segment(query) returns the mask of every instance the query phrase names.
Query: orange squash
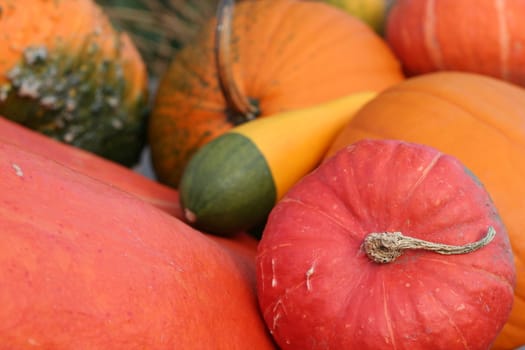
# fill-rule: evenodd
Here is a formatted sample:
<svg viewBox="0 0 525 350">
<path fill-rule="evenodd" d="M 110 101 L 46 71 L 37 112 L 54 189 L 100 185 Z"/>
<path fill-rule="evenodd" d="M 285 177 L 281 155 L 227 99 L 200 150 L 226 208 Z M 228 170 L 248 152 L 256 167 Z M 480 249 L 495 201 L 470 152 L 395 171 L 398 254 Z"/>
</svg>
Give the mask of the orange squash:
<svg viewBox="0 0 525 350">
<path fill-rule="evenodd" d="M 180 204 L 178 190 L 165 186 L 123 166 L 80 149 L 59 142 L 6 119 L 0 116 L 0 142 L 14 145 L 30 152 L 59 163 L 71 169 L 105 183 L 135 196 L 147 203 L 181 220 L 184 218 Z M 238 254 L 254 261 L 258 242 L 254 237 L 244 232 L 238 232 L 227 238 L 214 235 L 207 235 L 211 239 L 216 241 L 224 247 L 233 251 Z"/>
<path fill-rule="evenodd" d="M 9 143 L 36 154 L 57 162 L 74 170 L 130 193 L 178 218 L 184 218 L 179 202 L 179 193 L 173 189 L 150 179 L 128 168 L 88 152 L 57 141 L 4 118 L 0 117 L 0 142 Z"/>
<path fill-rule="evenodd" d="M 306 107 L 347 95 L 353 92 L 385 89 L 403 79 L 399 63 L 384 41 L 367 25 L 346 13 L 325 3 L 294 0 L 240 1 L 233 10 L 232 5 L 225 5 L 220 15 L 205 26 L 195 41 L 185 46 L 175 57 L 159 85 L 149 122 L 148 131 L 153 166 L 159 181 L 174 187 L 178 186 L 181 174 L 188 160 L 198 148 L 234 126 L 258 116 L 263 117 L 287 110 Z M 220 25 L 219 34 L 215 35 L 217 21 Z"/>
<path fill-rule="evenodd" d="M 10 119 L 65 143 L 81 148 L 126 165 L 132 165 L 137 162 L 145 141 L 147 92 L 147 74 L 142 58 L 127 35 L 116 31 L 99 6 L 92 0 L 26 0 L 20 1 L 0 0 L 1 15 L 0 20 L 0 57 L 0 114 Z"/>
<path fill-rule="evenodd" d="M 147 203 L 181 220 L 184 218 L 180 204 L 178 190 L 165 186 L 123 166 L 72 146 L 64 144 L 26 128 L 4 118 L 0 117 L 0 142 L 12 144 L 25 150 L 59 163 L 69 168 L 133 195 Z M 227 238 L 223 238 L 215 235 L 209 235 L 209 238 L 216 241 L 225 247 L 250 258 L 254 261 L 258 241 L 252 236 L 244 232 L 238 232 Z"/>
<path fill-rule="evenodd" d="M 414 75 L 443 70 L 454 70 L 478 73 L 495 77 L 525 86 L 525 48 L 525 2 L 521 0 L 478 0 L 474 2 L 451 0 L 395 0 L 388 14 L 385 38 L 402 63 L 408 75 Z"/>
<path fill-rule="evenodd" d="M 170 215 L 122 191 L 42 157 L 7 143 L 0 143 L 0 249 L 0 304 L 0 343 L 4 349 L 24 349 L 35 347 L 58 350 L 79 349 L 274 349 L 273 343 L 259 314 L 255 294 L 253 257 L 224 247 Z"/>
<path fill-rule="evenodd" d="M 493 349 L 512 349 L 525 344 L 525 240 L 523 236 L 525 229 L 525 140 L 525 90 L 517 86 L 498 79 L 477 74 L 456 72 L 438 72 L 408 79 L 380 94 L 361 109 L 336 138 L 326 156 L 328 158 L 344 146 L 365 138 L 397 139 L 429 145 L 457 158 L 478 176 L 490 194 L 508 231 L 515 258 L 517 281 L 513 308 L 508 321 L 496 341 Z"/>
</svg>

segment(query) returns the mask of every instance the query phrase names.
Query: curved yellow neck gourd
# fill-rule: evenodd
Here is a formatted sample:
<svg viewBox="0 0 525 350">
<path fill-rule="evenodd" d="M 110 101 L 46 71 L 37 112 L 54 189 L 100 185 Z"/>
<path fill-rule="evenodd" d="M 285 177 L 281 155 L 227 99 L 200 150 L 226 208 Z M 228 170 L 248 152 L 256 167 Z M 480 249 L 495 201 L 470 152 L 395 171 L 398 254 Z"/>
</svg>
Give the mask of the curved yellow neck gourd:
<svg viewBox="0 0 525 350">
<path fill-rule="evenodd" d="M 377 93 L 368 91 L 356 93 L 308 108 L 289 111 L 257 119 L 240 125 L 229 131 L 241 134 L 249 138 L 258 148 L 265 158 L 272 173 L 277 191 L 276 197 L 278 201 L 291 186 L 310 171 L 319 163 L 335 136 L 362 106 L 375 97 Z"/>
</svg>

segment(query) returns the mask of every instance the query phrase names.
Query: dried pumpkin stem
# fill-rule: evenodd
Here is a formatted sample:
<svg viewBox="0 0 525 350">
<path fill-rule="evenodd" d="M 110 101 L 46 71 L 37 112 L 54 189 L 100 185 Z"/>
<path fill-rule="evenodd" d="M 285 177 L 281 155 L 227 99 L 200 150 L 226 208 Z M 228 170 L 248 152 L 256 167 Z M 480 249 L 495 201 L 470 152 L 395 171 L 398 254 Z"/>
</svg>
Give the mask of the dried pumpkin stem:
<svg viewBox="0 0 525 350">
<path fill-rule="evenodd" d="M 401 255 L 406 249 L 420 249 L 434 252 L 445 255 L 453 255 L 470 253 L 483 247 L 490 243 L 497 233 L 493 227 L 489 227 L 485 236 L 478 241 L 458 246 L 432 242 L 427 241 L 411 237 L 404 236 L 401 232 L 392 232 L 372 233 L 366 236 L 362 246 L 368 257 L 375 262 L 380 263 L 388 263 L 393 261 Z"/>
<path fill-rule="evenodd" d="M 245 96 L 241 93 L 235 81 L 232 67 L 231 46 L 232 25 L 234 8 L 234 0 L 222 0 L 218 2 L 217 19 L 217 23 L 215 37 L 215 57 L 217 68 L 220 87 L 222 91 L 229 108 L 235 113 L 240 114 L 242 118 L 241 122 L 247 121 L 255 118 L 259 113 L 258 108 Z"/>
</svg>

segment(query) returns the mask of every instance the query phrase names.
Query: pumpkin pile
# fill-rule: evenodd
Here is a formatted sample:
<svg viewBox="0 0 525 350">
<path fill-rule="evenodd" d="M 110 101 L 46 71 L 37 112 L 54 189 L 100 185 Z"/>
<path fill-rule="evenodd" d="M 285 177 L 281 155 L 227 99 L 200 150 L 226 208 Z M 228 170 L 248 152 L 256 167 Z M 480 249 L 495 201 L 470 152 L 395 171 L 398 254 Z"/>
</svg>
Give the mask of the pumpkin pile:
<svg viewBox="0 0 525 350">
<path fill-rule="evenodd" d="M 357 349 L 516 350 L 525 345 L 525 270 L 523 234 L 525 227 L 525 70 L 524 1 L 478 1 L 475 9 L 457 0 L 186 0 L 0 0 L 0 50 L 0 254 L 0 349 L 96 349 Z"/>
<path fill-rule="evenodd" d="M 401 81 L 403 77 L 399 63 L 383 40 L 362 22 L 331 6 L 318 2 L 280 0 L 276 1 L 243 1 L 234 6 L 225 3 L 223 15 L 218 18 L 220 31 L 216 33 L 217 21 L 213 20 L 203 29 L 199 37 L 180 51 L 176 56 L 159 85 L 149 122 L 148 132 L 153 164 L 157 178 L 167 185 L 178 187 L 183 169 L 196 150 L 220 134 L 255 117 L 262 117 L 289 110 L 311 106 L 363 90 L 379 91 Z"/>
</svg>

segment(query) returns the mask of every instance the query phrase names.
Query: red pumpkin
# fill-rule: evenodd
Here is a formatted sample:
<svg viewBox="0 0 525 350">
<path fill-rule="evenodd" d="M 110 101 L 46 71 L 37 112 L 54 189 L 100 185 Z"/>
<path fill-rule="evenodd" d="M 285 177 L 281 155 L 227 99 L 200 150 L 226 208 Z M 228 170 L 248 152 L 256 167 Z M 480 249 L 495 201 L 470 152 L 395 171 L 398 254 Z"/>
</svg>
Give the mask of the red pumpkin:
<svg viewBox="0 0 525 350">
<path fill-rule="evenodd" d="M 0 117 L 0 141 L 13 144 L 26 150 L 56 161 L 70 168 L 126 191 L 159 208 L 179 218 L 184 218 L 179 204 L 179 196 L 178 192 L 169 187 L 160 184 L 119 164 L 73 146 L 62 143 L 29 129 L 7 119 Z"/>
<path fill-rule="evenodd" d="M 59 163 L 67 167 L 131 194 L 152 205 L 180 219 L 184 218 L 179 202 L 179 191 L 154 181 L 119 164 L 73 146 L 62 143 L 29 129 L 9 120 L 0 117 L 0 142 L 15 145 L 23 149 Z M 254 259 L 258 241 L 244 232 L 240 232 L 226 239 L 215 235 L 210 235 L 209 238 L 218 242 L 223 246 L 236 252 Z"/>
<path fill-rule="evenodd" d="M 395 0 L 387 18 L 386 37 L 388 43 L 402 63 L 408 75 L 416 75 L 436 71 L 451 70 L 478 73 L 495 77 L 525 86 L 525 27 L 525 0 L 483 0 L 469 1 L 447 0 Z"/>
<path fill-rule="evenodd" d="M 525 108 L 525 89 L 501 80 L 477 74 L 461 72 L 437 72 L 408 79 L 380 94 L 358 112 L 335 139 L 326 155 L 333 155 L 337 150 L 364 138 L 395 139 L 425 144 L 457 158 L 477 175 L 492 197 L 508 232 L 513 249 L 517 274 L 517 282 L 512 312 L 506 325 L 500 333 L 492 349 L 511 350 L 525 344 L 525 241 L 522 236 L 525 231 L 525 181 Z"/>
<path fill-rule="evenodd" d="M 271 212 L 258 249 L 257 264 L 257 287 L 260 306 L 269 329 L 282 349 L 413 349 L 488 349 L 503 326 L 512 308 L 515 270 L 507 233 L 487 192 L 468 170 L 456 159 L 427 146 L 390 140 L 362 140 L 341 150 L 294 186 Z M 383 240 L 395 237 L 394 232 L 401 232 L 409 242 L 414 238 L 438 244 L 461 247 L 477 241 L 477 250 L 459 251 L 457 255 L 445 255 L 421 249 L 407 249 L 389 263 L 373 262 L 370 238 L 370 233 L 385 233 Z M 386 248 L 388 242 L 377 241 L 379 250 L 391 251 Z M 496 233 L 491 241 L 488 233 L 492 226 Z"/>
<path fill-rule="evenodd" d="M 242 254 L 226 248 L 168 214 L 129 194 L 49 160 L 6 143 L 0 143 L 0 279 L 0 343 L 2 349 L 22 349 L 35 348 L 59 350 L 86 349 L 274 349 L 259 314 L 255 293 L 253 260 L 248 253 Z"/>
</svg>

